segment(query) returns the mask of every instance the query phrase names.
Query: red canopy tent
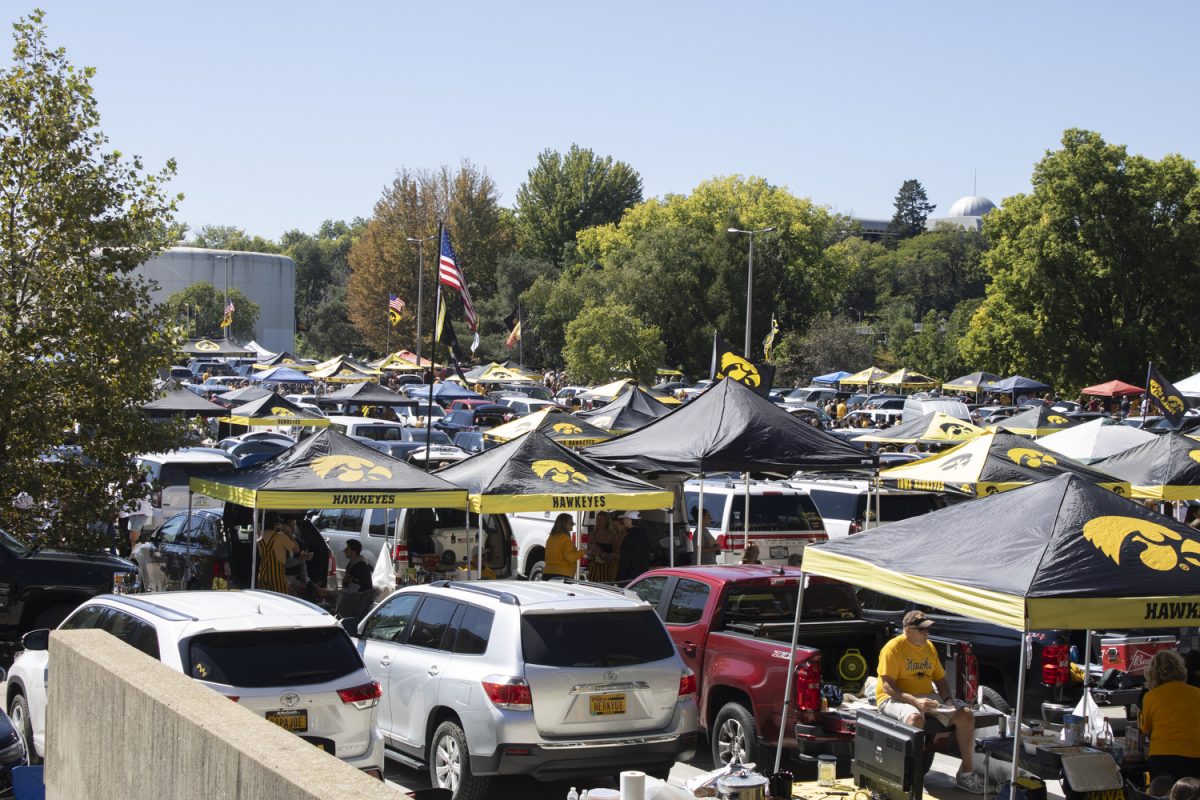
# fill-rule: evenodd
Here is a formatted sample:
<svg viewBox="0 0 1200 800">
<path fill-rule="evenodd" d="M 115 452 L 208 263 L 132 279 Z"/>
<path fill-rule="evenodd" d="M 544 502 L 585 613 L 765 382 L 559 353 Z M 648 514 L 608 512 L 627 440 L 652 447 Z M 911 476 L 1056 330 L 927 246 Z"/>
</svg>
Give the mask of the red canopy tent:
<svg viewBox="0 0 1200 800">
<path fill-rule="evenodd" d="M 1145 393 L 1142 387 L 1134 386 L 1119 380 L 1114 380 L 1108 382 L 1088 387 L 1081 390 L 1081 394 L 1093 396 L 1108 397 L 1118 397 L 1128 395 L 1139 395 Z"/>
</svg>

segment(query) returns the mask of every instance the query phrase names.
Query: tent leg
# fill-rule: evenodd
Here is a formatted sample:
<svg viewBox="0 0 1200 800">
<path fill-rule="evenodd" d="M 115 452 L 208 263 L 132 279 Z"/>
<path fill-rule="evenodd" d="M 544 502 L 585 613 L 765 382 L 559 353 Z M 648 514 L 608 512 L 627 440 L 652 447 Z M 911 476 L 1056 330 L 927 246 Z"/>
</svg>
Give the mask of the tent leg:
<svg viewBox="0 0 1200 800">
<path fill-rule="evenodd" d="M 482 519 L 483 517 L 482 512 L 477 514 L 478 528 L 478 551 L 477 580 L 483 580 L 484 553 L 484 531 Z"/>
<path fill-rule="evenodd" d="M 703 523 L 704 509 L 704 472 L 699 472 L 699 483 L 698 506 L 696 510 L 695 531 L 693 537 L 694 559 L 694 563 L 699 566 L 702 562 L 702 536 L 701 527 Z"/>
<path fill-rule="evenodd" d="M 675 567 L 675 543 L 674 520 L 674 506 L 669 511 L 669 538 L 670 544 L 669 563 L 671 567 Z"/>
<path fill-rule="evenodd" d="M 1014 714 L 1012 763 L 1010 773 L 1010 782 L 1015 787 L 1019 774 L 1019 760 L 1022 749 L 1021 740 L 1021 711 L 1025 697 L 1025 681 L 1028 662 L 1028 632 L 1022 631 L 1020 651 L 1017 694 L 1017 702 Z"/>
<path fill-rule="evenodd" d="M 744 472 L 746 497 L 744 507 L 743 554 L 750 545 L 749 538 L 749 534 L 750 524 L 749 520 L 750 514 L 750 472 Z"/>
<path fill-rule="evenodd" d="M 256 505 L 252 508 L 252 534 L 251 539 L 252 559 L 250 581 L 250 589 L 256 589 L 257 557 L 258 541 L 260 534 L 260 521 L 259 512 Z"/>
<path fill-rule="evenodd" d="M 787 680 L 785 686 L 785 694 L 781 711 L 781 729 L 777 738 L 777 745 L 773 772 L 778 772 L 781 768 L 783 745 L 785 739 L 788 710 L 791 704 L 794 684 L 795 655 L 798 641 L 799 625 L 801 621 L 806 577 L 805 573 L 801 572 L 797 597 L 797 606 L 795 614 L 791 643 L 788 659 Z"/>
</svg>

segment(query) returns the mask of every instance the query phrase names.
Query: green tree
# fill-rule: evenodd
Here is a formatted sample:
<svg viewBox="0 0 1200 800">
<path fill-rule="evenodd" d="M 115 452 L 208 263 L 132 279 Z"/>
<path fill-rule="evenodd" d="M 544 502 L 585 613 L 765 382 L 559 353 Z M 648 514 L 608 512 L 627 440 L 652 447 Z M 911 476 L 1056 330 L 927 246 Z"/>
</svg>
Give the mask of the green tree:
<svg viewBox="0 0 1200 800">
<path fill-rule="evenodd" d="M 577 233 L 588 227 L 617 222 L 624 211 L 642 200 L 642 182 L 639 173 L 625 162 L 615 161 L 611 156 L 599 157 L 590 149 L 573 144 L 565 155 L 548 148 L 538 155 L 535 167 L 529 171 L 527 179 L 518 189 L 516 197 L 517 233 L 520 250 L 537 259 L 557 264 L 562 262 L 565 248 L 573 244 Z"/>
<path fill-rule="evenodd" d="M 281 249 L 279 244 L 258 235 L 250 235 L 240 228 L 224 225 L 205 225 L 198 230 L 195 236 L 188 244 L 189 246 L 236 251 L 267 253 L 280 253 Z"/>
<path fill-rule="evenodd" d="M 1001 374 L 1020 372 L 1063 387 L 1085 385 L 1100 379 L 1119 378 L 1136 383 L 1144 376 L 1147 360 L 1160 364 L 1167 374 L 1191 374 L 1200 363 L 1200 329 L 1194 324 L 1196 308 L 1200 305 L 1200 285 L 1193 279 L 1200 267 L 1200 175 L 1192 161 L 1173 154 L 1156 161 L 1128 153 L 1124 146 L 1107 144 L 1098 133 L 1074 129 L 1064 132 L 1061 149 L 1048 153 L 1034 168 L 1031 193 L 1014 196 L 985 218 L 984 231 L 992 243 L 982 263 L 992 279 L 983 305 L 974 316 L 963 346 L 964 359 L 973 367 Z"/>
<path fill-rule="evenodd" d="M 895 212 L 888 226 L 888 232 L 893 242 L 916 236 L 923 232 L 929 215 L 937 206 L 929 203 L 925 189 L 917 179 L 908 179 L 902 184 L 894 201 Z"/>
<path fill-rule="evenodd" d="M 568 372 L 573 379 L 588 383 L 603 383 L 620 376 L 631 376 L 646 384 L 652 384 L 657 367 L 661 365 L 665 350 L 658 327 L 640 320 L 629 305 L 589 306 L 567 326 L 564 355 Z"/>
<path fill-rule="evenodd" d="M 295 311 L 298 332 L 310 332 L 314 325 L 318 309 L 332 294 L 335 288 L 340 287 L 344 290 L 349 274 L 348 255 L 355 239 L 366 228 L 366 221 L 357 217 L 353 222 L 325 220 L 314 235 L 295 230 L 285 231 L 280 241 L 282 252 L 294 261 L 296 272 Z"/>
<path fill-rule="evenodd" d="M 949 226 L 941 227 L 906 239 L 875 261 L 873 266 L 889 296 L 904 299 L 913 305 L 918 319 L 932 309 L 948 316 L 963 299 L 984 297 L 987 276 L 981 264 L 987 243 L 980 233 Z"/>
<path fill-rule="evenodd" d="M 12 64 L 0 72 L 0 368 L 5 376 L 0 388 L 0 508 L 13 532 L 29 535 L 44 529 L 76 546 L 96 543 L 85 527 L 136 492 L 138 471 L 132 460 L 136 453 L 168 449 L 178 442 L 178 429 L 149 422 L 139 405 L 155 398 L 158 369 L 169 366 L 175 347 L 175 332 L 150 299 L 150 284 L 130 276 L 133 269 L 172 243 L 172 219 L 178 195 L 168 196 L 165 186 L 176 170 L 170 160 L 158 173 L 145 173 L 139 159 L 108 150 L 91 84 L 94 69 L 73 67 L 63 50 L 49 47 L 41 11 L 15 22 Z M 10 498 L 23 491 L 34 496 L 32 511 L 13 510 Z M 55 449 L 75 442 L 79 449 Z"/>
<path fill-rule="evenodd" d="M 163 303 L 163 312 L 191 337 L 222 338 L 226 332 L 219 326 L 223 319 L 227 296 L 211 284 L 206 282 L 194 284 L 169 296 Z M 260 306 L 247 298 L 238 288 L 230 288 L 228 299 L 235 307 L 229 333 L 230 337 L 238 341 L 245 342 L 253 338 L 256 324 L 260 315 Z"/>
<path fill-rule="evenodd" d="M 312 325 L 297 337 L 298 356 L 328 358 L 336 355 L 359 351 L 363 348 L 361 335 L 350 319 L 345 298 L 346 292 L 345 286 L 333 286 L 326 298 L 316 307 L 311 316 Z"/>
<path fill-rule="evenodd" d="M 824 314 L 813 321 L 806 331 L 785 331 L 774 353 L 778 371 L 776 383 L 780 385 L 807 381 L 813 377 L 840 370 L 855 372 L 872 364 L 874 346 L 872 336 L 859 334 L 857 323 L 842 315 Z"/>
</svg>

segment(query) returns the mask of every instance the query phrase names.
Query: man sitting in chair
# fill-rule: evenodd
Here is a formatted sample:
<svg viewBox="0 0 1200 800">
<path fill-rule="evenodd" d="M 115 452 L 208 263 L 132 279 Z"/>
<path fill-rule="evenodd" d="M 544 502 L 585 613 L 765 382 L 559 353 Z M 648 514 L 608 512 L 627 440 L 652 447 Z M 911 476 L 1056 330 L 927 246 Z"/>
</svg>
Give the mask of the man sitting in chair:
<svg viewBox="0 0 1200 800">
<path fill-rule="evenodd" d="M 975 794 L 983 794 L 984 786 L 982 776 L 973 773 L 974 721 L 972 712 L 962 702 L 952 698 L 936 649 L 929 639 L 928 628 L 934 624 L 922 611 L 907 612 L 903 619 L 903 633 L 890 640 L 880 651 L 876 687 L 876 704 L 881 713 L 917 728 L 925 728 L 925 714 L 933 714 L 942 724 L 954 727 L 963 765 L 955 778 L 958 787 Z"/>
</svg>

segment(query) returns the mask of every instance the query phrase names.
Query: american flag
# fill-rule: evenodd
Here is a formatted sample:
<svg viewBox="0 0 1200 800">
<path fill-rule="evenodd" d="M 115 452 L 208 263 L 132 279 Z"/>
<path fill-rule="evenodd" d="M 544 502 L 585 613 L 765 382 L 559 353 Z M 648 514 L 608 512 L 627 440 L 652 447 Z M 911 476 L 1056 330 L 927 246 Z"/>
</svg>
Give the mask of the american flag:
<svg viewBox="0 0 1200 800">
<path fill-rule="evenodd" d="M 439 266 L 439 283 L 456 291 L 462 299 L 465 320 L 469 329 L 473 332 L 477 330 L 477 318 L 463 272 L 457 263 L 456 256 L 449 239 L 448 232 L 443 228 L 442 233 Z"/>
<path fill-rule="evenodd" d="M 232 301 L 228 301 L 224 311 L 225 315 L 231 315 L 236 310 Z"/>
<path fill-rule="evenodd" d="M 389 294 L 388 312 L 390 320 L 393 325 L 399 321 L 405 305 L 402 299 L 393 294 Z"/>
</svg>

